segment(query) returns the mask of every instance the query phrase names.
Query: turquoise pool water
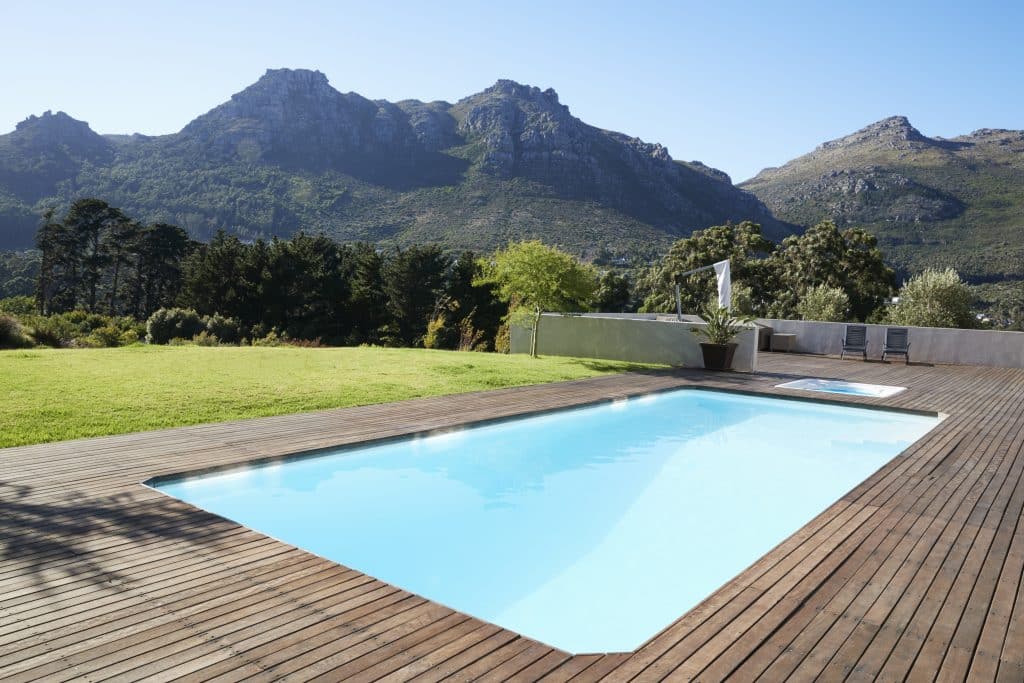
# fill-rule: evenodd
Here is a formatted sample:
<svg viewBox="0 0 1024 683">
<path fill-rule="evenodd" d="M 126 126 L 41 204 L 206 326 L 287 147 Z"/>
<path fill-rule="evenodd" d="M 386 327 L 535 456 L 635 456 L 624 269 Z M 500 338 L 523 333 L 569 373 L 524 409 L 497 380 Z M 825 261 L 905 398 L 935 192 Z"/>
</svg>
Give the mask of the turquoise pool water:
<svg viewBox="0 0 1024 683">
<path fill-rule="evenodd" d="M 890 397 L 905 391 L 905 387 L 859 383 L 846 381 L 815 378 L 807 378 L 775 385 L 779 388 L 785 388 L 878 398 Z"/>
<path fill-rule="evenodd" d="M 697 390 L 680 390 L 597 406 L 564 411 L 269 464 L 152 484 L 167 494 L 420 595 L 572 653 L 634 650 L 815 516 L 933 427 L 938 418 L 900 413 Z"/>
</svg>

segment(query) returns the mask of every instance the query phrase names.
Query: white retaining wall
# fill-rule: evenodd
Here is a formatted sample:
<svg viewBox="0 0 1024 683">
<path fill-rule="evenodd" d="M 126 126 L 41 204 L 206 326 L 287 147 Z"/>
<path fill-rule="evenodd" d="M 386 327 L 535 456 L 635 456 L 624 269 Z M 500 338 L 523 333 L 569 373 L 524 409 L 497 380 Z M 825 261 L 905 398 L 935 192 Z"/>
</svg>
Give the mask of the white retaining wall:
<svg viewBox="0 0 1024 683">
<path fill-rule="evenodd" d="M 684 322 L 636 316 L 591 314 L 584 316 L 547 313 L 541 316 L 537 335 L 538 354 L 664 364 L 676 366 L 702 368 L 703 363 L 698 336 L 690 330 L 694 327 L 702 327 L 703 323 Z M 755 372 L 757 367 L 757 328 L 749 328 L 734 340 L 738 343 L 732 369 L 741 372 Z M 522 327 L 513 327 L 511 331 L 511 349 L 513 353 L 529 353 L 531 331 Z"/>
<path fill-rule="evenodd" d="M 915 327 L 909 327 L 910 362 L 918 362 L 1024 368 L 1024 332 Z M 837 355 L 841 353 L 846 323 L 766 319 L 757 321 L 771 327 L 774 333 L 791 333 L 796 335 L 792 351 L 824 355 Z M 867 325 L 868 358 L 880 358 L 884 347 L 885 325 Z"/>
</svg>

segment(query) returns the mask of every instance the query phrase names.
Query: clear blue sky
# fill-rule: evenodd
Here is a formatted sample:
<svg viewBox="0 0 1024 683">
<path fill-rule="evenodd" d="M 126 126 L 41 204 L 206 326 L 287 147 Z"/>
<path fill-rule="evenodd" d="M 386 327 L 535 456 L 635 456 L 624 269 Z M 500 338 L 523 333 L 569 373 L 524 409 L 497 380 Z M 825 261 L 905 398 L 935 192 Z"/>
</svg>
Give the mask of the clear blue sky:
<svg viewBox="0 0 1024 683">
<path fill-rule="evenodd" d="M 573 113 L 587 122 L 666 145 L 675 159 L 698 159 L 728 172 L 736 182 L 888 115 L 904 114 L 925 134 L 950 137 L 983 127 L 1024 128 L 1024 2 L 670 2 L 458 2 L 341 2 L 293 0 L 286 2 L 55 2 L 11 2 L 3 9 L 4 39 L 0 43 L 0 131 L 6 132 L 27 115 L 49 109 L 65 111 L 103 133 L 171 133 L 257 79 L 267 67 L 317 68 L 325 73 L 335 88 L 377 99 L 456 99 L 480 90 L 502 77 L 556 90 Z"/>
</svg>

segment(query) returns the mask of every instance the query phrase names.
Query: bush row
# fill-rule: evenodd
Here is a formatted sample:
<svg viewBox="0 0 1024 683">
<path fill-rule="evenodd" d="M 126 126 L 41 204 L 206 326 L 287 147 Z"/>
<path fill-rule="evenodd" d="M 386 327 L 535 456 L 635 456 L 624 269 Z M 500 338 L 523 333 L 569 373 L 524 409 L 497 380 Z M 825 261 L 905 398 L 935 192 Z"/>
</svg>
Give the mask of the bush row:
<svg viewBox="0 0 1024 683">
<path fill-rule="evenodd" d="M 28 297 L 15 297 L 0 300 L 0 348 L 25 348 L 35 346 L 43 346 L 57 348 L 97 348 L 129 345 L 140 342 L 146 330 L 142 324 L 129 317 L 108 316 L 80 311 L 75 311 L 47 316 L 42 316 L 34 313 L 32 307 L 25 308 L 25 300 L 32 300 Z"/>
</svg>

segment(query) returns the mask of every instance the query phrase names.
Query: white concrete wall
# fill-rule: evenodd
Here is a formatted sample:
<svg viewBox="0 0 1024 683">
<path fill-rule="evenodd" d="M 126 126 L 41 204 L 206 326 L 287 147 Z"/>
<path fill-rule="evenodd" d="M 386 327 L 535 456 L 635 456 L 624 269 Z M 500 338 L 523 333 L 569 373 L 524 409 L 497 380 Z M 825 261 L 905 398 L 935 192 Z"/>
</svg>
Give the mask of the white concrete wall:
<svg viewBox="0 0 1024 683">
<path fill-rule="evenodd" d="M 690 329 L 704 324 L 619 316 L 544 314 L 538 326 L 538 354 L 652 363 L 701 368 L 703 363 L 698 337 Z M 733 369 L 740 372 L 755 372 L 757 367 L 757 328 L 752 328 L 741 333 L 735 341 L 739 344 L 733 362 Z M 511 349 L 513 353 L 529 353 L 530 330 L 514 326 L 511 331 Z"/>
<path fill-rule="evenodd" d="M 939 328 L 909 327 L 910 362 L 918 362 L 1024 368 L 1024 332 Z M 813 354 L 840 355 L 846 323 L 763 319 L 757 321 L 772 328 L 773 332 L 796 334 L 792 351 Z M 867 325 L 868 358 L 880 358 L 884 347 L 885 325 Z"/>
</svg>

